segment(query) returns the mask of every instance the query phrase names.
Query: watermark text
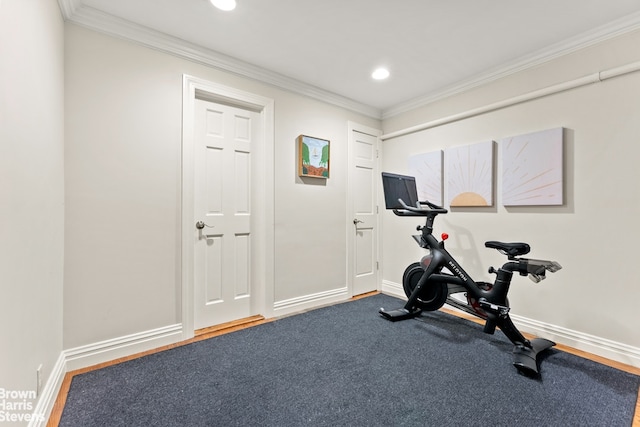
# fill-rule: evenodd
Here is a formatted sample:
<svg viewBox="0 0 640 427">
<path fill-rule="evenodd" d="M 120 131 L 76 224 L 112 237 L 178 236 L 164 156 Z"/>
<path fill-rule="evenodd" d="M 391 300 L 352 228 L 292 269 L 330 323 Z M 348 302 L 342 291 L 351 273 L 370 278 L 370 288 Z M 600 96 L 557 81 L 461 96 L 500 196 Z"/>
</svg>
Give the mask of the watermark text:
<svg viewBox="0 0 640 427">
<path fill-rule="evenodd" d="M 36 391 L 30 390 L 8 390 L 0 387 L 0 423 L 11 422 L 21 422 L 44 421 L 44 414 L 34 414 L 33 412 L 37 395 Z"/>
</svg>

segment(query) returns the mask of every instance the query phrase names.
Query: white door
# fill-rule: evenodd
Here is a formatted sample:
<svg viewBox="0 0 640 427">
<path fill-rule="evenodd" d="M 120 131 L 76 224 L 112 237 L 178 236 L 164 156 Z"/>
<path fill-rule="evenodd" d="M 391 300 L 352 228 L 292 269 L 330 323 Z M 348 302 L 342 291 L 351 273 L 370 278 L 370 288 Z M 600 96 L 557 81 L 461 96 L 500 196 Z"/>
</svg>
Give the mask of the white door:
<svg viewBox="0 0 640 427">
<path fill-rule="evenodd" d="M 380 179 L 378 171 L 378 148 L 379 140 L 376 130 L 350 125 L 349 148 L 350 155 L 349 186 L 349 200 L 351 205 L 348 228 L 348 240 L 350 244 L 350 271 L 352 287 L 352 296 L 378 290 L 379 286 L 378 261 L 378 218 L 377 195 L 378 183 Z"/>
<path fill-rule="evenodd" d="M 252 155 L 253 145 L 259 138 L 260 114 L 255 112 L 202 100 L 195 99 L 194 152 L 194 215 L 197 221 L 194 225 L 194 328 L 198 329 L 250 316 L 252 291 Z"/>
</svg>

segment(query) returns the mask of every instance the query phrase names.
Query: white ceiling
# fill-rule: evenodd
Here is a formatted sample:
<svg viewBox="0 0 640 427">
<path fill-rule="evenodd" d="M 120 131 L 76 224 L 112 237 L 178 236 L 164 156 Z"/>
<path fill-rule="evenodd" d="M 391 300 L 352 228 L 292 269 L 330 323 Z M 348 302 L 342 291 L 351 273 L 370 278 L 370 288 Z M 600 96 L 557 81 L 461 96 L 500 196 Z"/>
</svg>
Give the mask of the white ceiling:
<svg viewBox="0 0 640 427">
<path fill-rule="evenodd" d="M 72 22 L 197 59 L 221 68 L 314 96 L 326 98 L 373 116 L 381 117 L 441 96 L 544 61 L 627 31 L 640 28 L 640 0 L 338 0 L 237 0 L 238 6 L 233 12 L 222 12 L 211 6 L 208 0 L 58 0 L 66 18 Z M 382 65 L 389 68 L 392 77 L 385 81 L 373 81 L 370 76 L 373 69 Z"/>
</svg>

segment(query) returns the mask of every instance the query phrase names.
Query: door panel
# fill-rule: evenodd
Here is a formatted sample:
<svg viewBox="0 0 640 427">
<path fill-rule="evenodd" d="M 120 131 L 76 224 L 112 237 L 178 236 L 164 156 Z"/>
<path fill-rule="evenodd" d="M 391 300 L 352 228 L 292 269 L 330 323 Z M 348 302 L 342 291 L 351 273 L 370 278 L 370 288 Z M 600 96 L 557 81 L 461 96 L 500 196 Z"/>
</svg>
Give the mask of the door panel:
<svg viewBox="0 0 640 427">
<path fill-rule="evenodd" d="M 223 265 L 223 249 L 222 251 L 223 241 L 221 236 L 210 236 L 205 237 L 206 241 L 205 252 L 205 268 L 204 277 L 206 289 L 205 299 L 206 303 L 213 303 L 222 300 L 222 282 L 223 272 L 220 266 Z"/>
<path fill-rule="evenodd" d="M 373 249 L 373 233 L 372 229 L 359 229 L 358 234 L 356 248 L 356 260 L 355 267 L 356 277 L 361 277 L 373 274 L 375 266 L 374 263 L 374 255 L 368 249 Z"/>
</svg>

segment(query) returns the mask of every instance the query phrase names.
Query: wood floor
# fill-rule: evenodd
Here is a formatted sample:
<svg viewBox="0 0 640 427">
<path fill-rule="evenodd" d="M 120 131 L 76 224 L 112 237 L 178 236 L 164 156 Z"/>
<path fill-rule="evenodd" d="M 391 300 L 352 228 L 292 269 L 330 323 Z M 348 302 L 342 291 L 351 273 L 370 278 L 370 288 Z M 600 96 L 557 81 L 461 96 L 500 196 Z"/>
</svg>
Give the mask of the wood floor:
<svg viewBox="0 0 640 427">
<path fill-rule="evenodd" d="M 60 421 L 72 380 L 74 376 L 113 365 L 189 344 L 232 332 L 270 322 L 277 319 L 266 319 L 261 316 L 255 316 L 243 319 L 195 331 L 195 335 L 192 339 L 122 358 L 85 368 L 69 372 L 65 376 L 46 427 L 57 427 Z M 640 368 L 633 367 L 560 344 L 557 344 L 555 348 L 614 368 L 640 376 Z M 445 308 L 440 309 L 453 315 L 482 324 L 480 320 L 470 315 Z M 632 427 L 640 427 L 640 390 L 639 390 Z M 353 297 L 351 300 L 355 300 L 377 294 L 379 292 L 373 292 Z"/>
</svg>

